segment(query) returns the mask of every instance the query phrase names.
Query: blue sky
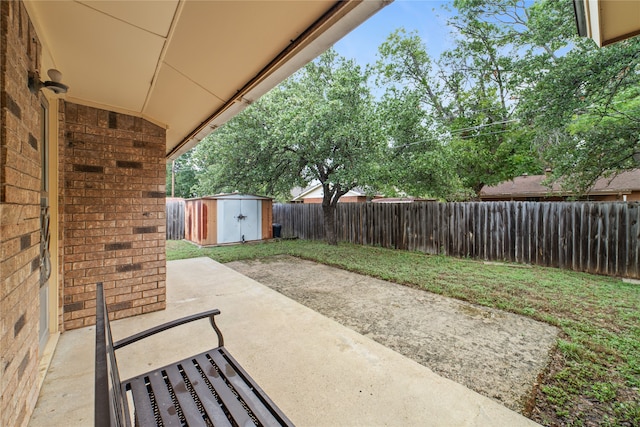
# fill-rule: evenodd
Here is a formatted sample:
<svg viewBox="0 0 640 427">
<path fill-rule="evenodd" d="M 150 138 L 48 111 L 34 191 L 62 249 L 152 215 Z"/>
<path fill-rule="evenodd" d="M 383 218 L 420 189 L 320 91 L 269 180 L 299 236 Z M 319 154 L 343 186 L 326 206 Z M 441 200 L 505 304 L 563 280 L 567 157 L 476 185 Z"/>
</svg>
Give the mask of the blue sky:
<svg viewBox="0 0 640 427">
<path fill-rule="evenodd" d="M 434 0 L 395 0 L 338 42 L 334 47 L 339 54 L 347 58 L 354 58 L 360 65 L 371 64 L 376 62 L 378 46 L 383 43 L 392 32 L 402 27 L 408 32 L 416 30 L 427 47 L 428 52 L 432 58 L 438 58 L 443 50 L 452 47 L 449 30 L 446 26 L 446 21 L 450 13 L 443 9 L 443 5 L 448 4 L 453 10 L 452 1 Z"/>
</svg>

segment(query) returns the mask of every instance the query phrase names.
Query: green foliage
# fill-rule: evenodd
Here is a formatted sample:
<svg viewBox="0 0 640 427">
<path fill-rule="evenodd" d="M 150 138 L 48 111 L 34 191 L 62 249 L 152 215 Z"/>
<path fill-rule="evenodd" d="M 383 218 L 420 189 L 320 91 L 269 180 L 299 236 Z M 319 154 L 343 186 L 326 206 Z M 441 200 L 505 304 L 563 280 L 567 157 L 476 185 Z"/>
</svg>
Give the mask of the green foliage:
<svg viewBox="0 0 640 427">
<path fill-rule="evenodd" d="M 194 167 L 192 160 L 192 156 L 193 150 L 190 150 L 175 160 L 175 162 L 168 162 L 166 166 L 166 192 L 167 196 L 171 196 L 172 192 L 172 169 L 173 167 L 173 179 L 175 183 L 175 189 L 173 189 L 173 193 L 175 197 L 189 198 L 197 195 L 195 188 L 197 181 L 197 171 Z"/>
<path fill-rule="evenodd" d="M 564 186 L 579 193 L 586 192 L 599 176 L 607 176 L 640 166 L 640 120 L 638 116 L 640 105 L 640 39 L 636 38 L 614 44 L 605 48 L 598 48 L 591 40 L 575 40 L 571 49 L 548 66 L 543 73 L 539 72 L 534 84 L 524 91 L 519 113 L 525 123 L 535 131 L 535 141 L 538 145 L 546 163 L 553 166 L 555 178 L 561 178 Z"/>
<path fill-rule="evenodd" d="M 435 61 L 428 53 L 427 48 L 417 35 L 397 30 L 379 47 L 380 59 L 376 67 L 379 83 L 387 88 L 382 113 L 393 147 L 400 147 L 392 163 L 394 170 L 401 171 L 389 180 L 398 188 L 455 199 L 452 195 L 470 190 L 477 193 L 483 185 L 496 183 L 524 173 L 540 174 L 545 167 L 551 167 L 565 189 L 584 193 L 596 179 L 640 166 L 639 79 L 640 38 L 632 39 L 599 50 L 591 40 L 576 38 L 572 2 L 540 0 L 532 4 L 517 0 L 456 0 L 453 5 L 458 9 L 449 22 L 456 44 Z M 455 174 L 441 170 L 445 163 Z M 416 150 L 404 149 L 416 145 Z M 417 179 L 408 179 L 409 173 Z"/>
<path fill-rule="evenodd" d="M 269 120 L 273 120 L 277 108 L 272 94 L 268 94 L 204 139 L 194 150 L 194 162 L 200 171 L 195 189 L 199 195 L 238 191 L 245 193 L 273 196 L 277 198 L 286 198 L 291 186 L 295 185 L 297 179 L 289 163 L 290 159 L 284 151 L 273 145 L 278 142 L 267 130 Z"/>
<path fill-rule="evenodd" d="M 520 52 L 528 52 L 524 43 L 527 26 L 527 11 L 521 1 L 460 1 L 455 3 L 459 13 L 448 21 L 456 35 L 456 44 L 454 48 L 443 53 L 439 60 L 434 61 L 427 52 L 427 48 L 416 34 L 407 34 L 402 28 L 393 33 L 379 49 L 380 59 L 377 65 L 379 80 L 387 89 L 385 96 L 387 105 L 400 106 L 409 99 L 409 108 L 384 110 L 385 123 L 400 124 L 406 128 L 402 133 L 403 138 L 394 137 L 392 141 L 403 148 L 415 144 L 427 157 L 417 164 L 413 152 L 407 150 L 396 159 L 397 169 L 411 171 L 417 176 L 428 174 L 428 180 L 421 180 L 423 191 L 449 199 L 457 199 L 456 195 L 477 194 L 484 184 L 493 184 L 524 173 L 540 173 L 542 168 L 537 151 L 532 148 L 530 136 L 522 129 L 514 115 L 518 90 L 519 68 L 514 65 Z M 415 191 L 421 188 L 409 180 L 406 186 Z M 406 110 L 413 120 L 406 120 Z"/>
<path fill-rule="evenodd" d="M 380 131 L 373 99 L 368 84 L 369 72 L 358 67 L 353 61 L 340 58 L 331 50 L 324 54 L 316 61 L 311 63 L 295 78 L 287 80 L 275 93 L 280 99 L 280 116 L 277 128 L 279 143 L 297 165 L 298 173 L 306 183 L 319 180 L 324 190 L 323 206 L 335 205 L 338 199 L 355 186 L 365 187 L 375 183 L 378 168 L 384 156 L 384 140 Z"/>
<path fill-rule="evenodd" d="M 563 416 L 568 414 L 564 408 L 565 405 L 569 399 L 569 396 L 566 391 L 559 387 L 555 386 L 542 386 L 542 392 L 546 395 L 548 400 L 554 404 L 557 408 L 558 415 Z"/>
<path fill-rule="evenodd" d="M 616 395 L 617 386 L 609 382 L 595 382 L 591 387 L 591 395 L 595 398 L 602 403 L 609 402 L 615 399 Z"/>
<path fill-rule="evenodd" d="M 378 105 L 378 112 L 383 122 L 382 126 L 389 144 L 389 153 L 384 159 L 385 167 L 381 168 L 377 189 L 388 195 L 393 195 L 400 191 L 415 196 L 435 197 L 449 200 L 464 197 L 464 192 L 462 182 L 452 165 L 455 161 L 454 153 L 450 146 L 443 145 L 427 124 L 431 119 L 425 110 L 420 107 L 419 95 L 414 91 L 406 91 L 398 96 L 387 93 Z"/>
</svg>

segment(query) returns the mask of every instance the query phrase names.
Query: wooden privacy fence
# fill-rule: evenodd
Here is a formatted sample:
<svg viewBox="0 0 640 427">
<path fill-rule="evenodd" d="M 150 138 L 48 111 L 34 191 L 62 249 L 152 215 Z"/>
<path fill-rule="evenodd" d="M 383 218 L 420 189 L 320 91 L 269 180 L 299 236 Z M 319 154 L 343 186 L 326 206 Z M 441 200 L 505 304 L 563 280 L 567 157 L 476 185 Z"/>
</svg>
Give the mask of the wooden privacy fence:
<svg viewBox="0 0 640 427">
<path fill-rule="evenodd" d="M 185 233 L 185 203 L 184 199 L 174 198 L 166 198 L 166 240 L 180 240 L 184 239 Z"/>
<path fill-rule="evenodd" d="M 447 255 L 497 261 L 505 261 L 534 264 L 616 276 L 640 278 L 640 203 L 569 202 L 486 202 L 440 203 L 430 202 L 406 204 L 342 203 L 337 206 L 336 229 L 338 240 L 361 244 Z M 321 205 L 313 204 L 276 204 L 273 211 L 274 223 L 282 224 L 282 236 L 316 240 L 324 239 Z"/>
</svg>

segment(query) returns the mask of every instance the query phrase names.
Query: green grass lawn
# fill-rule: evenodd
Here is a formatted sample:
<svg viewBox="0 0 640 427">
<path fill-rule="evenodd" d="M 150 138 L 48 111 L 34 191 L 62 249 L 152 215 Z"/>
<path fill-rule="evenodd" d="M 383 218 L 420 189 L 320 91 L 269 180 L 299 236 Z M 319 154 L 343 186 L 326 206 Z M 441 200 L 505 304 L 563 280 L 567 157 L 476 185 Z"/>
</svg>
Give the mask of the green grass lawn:
<svg viewBox="0 0 640 427">
<path fill-rule="evenodd" d="M 319 242 L 297 240 L 210 248 L 199 248 L 186 242 L 167 241 L 167 260 L 206 256 L 223 263 L 235 260 L 260 258 L 284 254 L 291 255 L 402 284 L 418 287 L 428 291 L 482 305 L 506 310 L 557 326 L 561 333 L 548 370 L 542 380 L 529 416 L 545 425 L 587 425 L 640 426 L 640 285 L 626 284 L 619 279 L 543 267 L 523 267 L 512 265 L 486 265 L 479 261 L 349 244 L 332 246 Z"/>
</svg>

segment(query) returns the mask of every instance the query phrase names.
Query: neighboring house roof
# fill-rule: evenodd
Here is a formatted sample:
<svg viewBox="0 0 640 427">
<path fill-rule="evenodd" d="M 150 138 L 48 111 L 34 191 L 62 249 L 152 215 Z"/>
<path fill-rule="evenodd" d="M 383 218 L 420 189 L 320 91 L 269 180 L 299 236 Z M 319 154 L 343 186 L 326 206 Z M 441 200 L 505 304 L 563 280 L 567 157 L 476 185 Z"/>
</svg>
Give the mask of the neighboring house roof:
<svg viewBox="0 0 640 427">
<path fill-rule="evenodd" d="M 301 191 L 299 191 L 297 195 L 294 195 L 294 191 L 298 190 L 300 188 L 298 187 L 291 191 L 293 198 L 290 200 L 293 202 L 302 200 L 306 198 L 323 198 L 323 191 L 322 184 L 314 184 Z M 343 197 L 349 197 L 366 196 L 366 192 L 362 188 L 356 187 L 347 192 Z"/>
<path fill-rule="evenodd" d="M 306 188 L 298 187 L 294 187 L 290 192 L 292 200 L 298 196 L 307 190 L 306 189 Z M 306 187 L 308 188 L 310 187 Z"/>
<path fill-rule="evenodd" d="M 549 186 L 542 184 L 547 177 L 546 175 L 524 175 L 516 177 L 512 180 L 503 182 L 493 186 L 484 186 L 480 192 L 480 199 L 495 198 L 524 197 L 541 197 L 568 196 L 573 193 L 563 190 L 558 182 L 555 182 Z M 599 178 L 594 185 L 586 194 L 590 195 L 619 194 L 628 194 L 634 191 L 640 191 L 640 169 L 637 169 L 629 171 L 623 172 L 612 178 Z"/>
</svg>

